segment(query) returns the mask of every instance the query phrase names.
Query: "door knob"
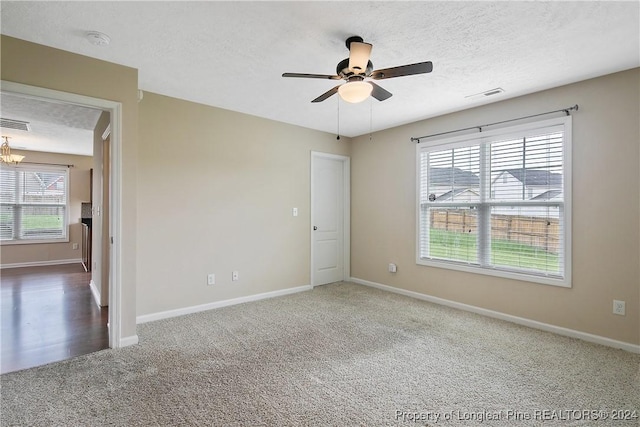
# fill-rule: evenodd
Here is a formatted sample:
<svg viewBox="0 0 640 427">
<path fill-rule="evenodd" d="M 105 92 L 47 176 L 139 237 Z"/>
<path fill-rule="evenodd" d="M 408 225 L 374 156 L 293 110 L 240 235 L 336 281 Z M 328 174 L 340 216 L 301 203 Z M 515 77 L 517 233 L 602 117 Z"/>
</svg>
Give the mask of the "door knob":
<svg viewBox="0 0 640 427">
<path fill-rule="evenodd" d="M 316 231 L 317 230 L 317 226 L 313 226 L 313 230 Z"/>
</svg>

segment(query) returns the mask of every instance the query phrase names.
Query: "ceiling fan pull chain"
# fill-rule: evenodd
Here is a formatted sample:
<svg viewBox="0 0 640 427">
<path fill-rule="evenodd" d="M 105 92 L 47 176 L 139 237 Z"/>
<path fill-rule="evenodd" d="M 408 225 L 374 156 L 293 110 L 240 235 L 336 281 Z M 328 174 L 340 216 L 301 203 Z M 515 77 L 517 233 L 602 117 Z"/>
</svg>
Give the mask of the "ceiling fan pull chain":
<svg viewBox="0 0 640 427">
<path fill-rule="evenodd" d="M 373 102 L 371 98 L 370 101 L 370 131 L 369 140 L 372 141 L 372 110 Z"/>
<path fill-rule="evenodd" d="M 337 97 L 337 138 L 335 139 L 340 140 L 340 127 L 339 129 L 340 121 L 340 114 L 339 110 L 340 104 L 340 97 Z"/>
</svg>

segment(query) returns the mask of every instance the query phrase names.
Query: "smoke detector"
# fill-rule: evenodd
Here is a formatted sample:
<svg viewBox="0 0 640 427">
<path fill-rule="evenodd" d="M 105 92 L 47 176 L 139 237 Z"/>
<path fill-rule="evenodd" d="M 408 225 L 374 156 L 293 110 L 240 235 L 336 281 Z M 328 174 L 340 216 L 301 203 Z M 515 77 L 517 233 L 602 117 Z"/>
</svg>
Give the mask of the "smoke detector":
<svg viewBox="0 0 640 427">
<path fill-rule="evenodd" d="M 86 33 L 86 37 L 88 41 L 92 44 L 99 46 L 106 46 L 110 44 L 110 40 L 111 40 L 109 36 L 103 33 L 96 31 L 91 31 Z"/>
</svg>

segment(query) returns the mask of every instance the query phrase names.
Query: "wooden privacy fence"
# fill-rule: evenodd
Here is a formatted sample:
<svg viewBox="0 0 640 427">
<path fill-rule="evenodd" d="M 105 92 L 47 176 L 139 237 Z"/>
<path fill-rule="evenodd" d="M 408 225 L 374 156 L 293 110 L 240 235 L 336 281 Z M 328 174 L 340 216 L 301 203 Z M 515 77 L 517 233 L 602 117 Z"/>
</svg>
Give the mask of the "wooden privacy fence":
<svg viewBox="0 0 640 427">
<path fill-rule="evenodd" d="M 530 216 L 500 215 L 492 214 L 491 219 L 491 240 L 505 240 L 542 249 L 551 253 L 559 254 L 560 238 L 560 227 L 558 218 L 551 218 Z M 461 233 L 477 233 L 477 211 L 461 209 L 457 210 L 440 210 L 432 209 L 430 218 L 431 228 Z"/>
</svg>

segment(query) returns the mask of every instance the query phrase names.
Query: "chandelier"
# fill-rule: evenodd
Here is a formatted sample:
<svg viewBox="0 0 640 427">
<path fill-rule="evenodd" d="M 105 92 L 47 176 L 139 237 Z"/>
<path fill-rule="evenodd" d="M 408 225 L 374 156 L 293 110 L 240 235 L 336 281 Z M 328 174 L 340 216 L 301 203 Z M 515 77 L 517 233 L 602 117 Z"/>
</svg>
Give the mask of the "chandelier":
<svg viewBox="0 0 640 427">
<path fill-rule="evenodd" d="M 4 140 L 1 146 L 1 151 L 0 162 L 10 164 L 18 164 L 26 157 L 22 155 L 12 154 L 8 142 L 9 137 L 5 136 L 1 136 Z"/>
</svg>

